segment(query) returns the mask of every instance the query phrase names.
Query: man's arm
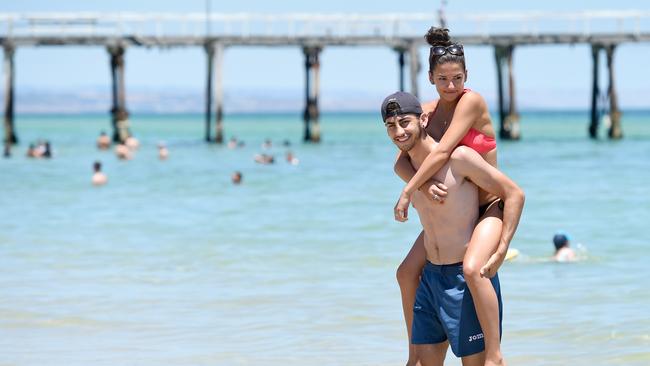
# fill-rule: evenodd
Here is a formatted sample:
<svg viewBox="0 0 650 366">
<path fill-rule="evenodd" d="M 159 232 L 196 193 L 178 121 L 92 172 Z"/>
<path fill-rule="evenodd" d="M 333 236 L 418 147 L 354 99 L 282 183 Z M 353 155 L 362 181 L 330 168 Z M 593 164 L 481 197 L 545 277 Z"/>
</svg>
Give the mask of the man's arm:
<svg viewBox="0 0 650 366">
<path fill-rule="evenodd" d="M 469 179 L 482 189 L 499 197 L 503 200 L 504 205 L 503 218 L 503 225 L 500 240 L 495 254 L 489 259 L 487 264 L 481 270 L 481 274 L 489 277 L 493 276 L 505 257 L 509 245 L 513 237 L 519 222 L 523 208 L 525 197 L 523 190 L 505 175 L 485 161 L 477 152 L 465 146 L 460 146 L 452 154 L 451 159 L 454 171 Z"/>
<path fill-rule="evenodd" d="M 436 203 L 444 201 L 447 195 L 447 188 L 443 183 L 439 182 L 432 178 L 423 184 L 418 190 L 422 192 L 429 201 Z M 411 162 L 407 152 L 399 151 L 394 167 L 395 172 L 406 184 L 415 175 L 416 171 Z M 438 200 L 433 199 L 434 195 L 438 196 Z"/>
</svg>

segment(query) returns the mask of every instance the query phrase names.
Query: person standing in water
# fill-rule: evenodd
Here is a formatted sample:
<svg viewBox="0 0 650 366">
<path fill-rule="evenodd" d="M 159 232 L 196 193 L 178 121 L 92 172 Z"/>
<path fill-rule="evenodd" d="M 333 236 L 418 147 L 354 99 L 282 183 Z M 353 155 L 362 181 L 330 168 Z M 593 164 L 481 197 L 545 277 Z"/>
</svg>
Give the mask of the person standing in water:
<svg viewBox="0 0 650 366">
<path fill-rule="evenodd" d="M 431 27 L 425 37 L 430 46 L 429 61 L 429 80 L 435 87 L 440 98 L 423 104 L 423 116 L 426 120 L 426 132 L 438 142 L 415 172 L 407 153 L 401 152 L 395 164 L 395 171 L 407 184 L 403 189 L 394 210 L 395 220 L 400 221 L 408 220 L 408 207 L 415 192 L 419 190 L 426 193 L 429 198 L 438 204 L 444 203 L 447 192 L 444 184 L 432 178 L 449 159 L 453 150 L 461 144 L 476 151 L 487 163 L 497 168 L 497 155 L 495 135 L 486 102 L 480 94 L 465 88 L 467 74 L 463 45 L 451 41 L 448 29 Z M 486 354 L 485 366 L 504 366 L 505 362 L 500 347 L 499 307 L 496 293 L 490 281 L 503 262 L 515 228 L 503 225 L 504 202 L 492 194 L 479 189 L 478 219 L 463 260 L 463 273 L 472 295 L 483 333 Z M 421 233 L 397 271 L 397 278 L 400 288 L 407 330 L 410 339 L 415 296 L 421 272 L 426 262 L 424 246 L 424 233 Z M 410 344 L 407 365 L 416 365 L 418 360 L 415 348 Z"/>
<path fill-rule="evenodd" d="M 420 192 L 414 192 L 413 205 L 418 212 L 424 235 L 423 243 L 426 263 L 420 277 L 414 303 L 411 341 L 423 366 L 437 366 L 443 364 L 448 345 L 457 357 L 461 357 L 464 366 L 480 366 L 485 365 L 484 338 L 470 291 L 468 291 L 463 273 L 463 261 L 479 215 L 478 209 L 479 197 L 477 186 L 501 198 L 505 204 L 503 217 L 504 227 L 513 229 L 506 231 L 513 234 L 518 224 L 524 204 L 524 193 L 515 183 L 488 163 L 474 150 L 465 146 L 458 146 L 452 153 L 450 158 L 434 176 L 448 187 L 449 196 L 444 205 L 437 204 Z M 425 132 L 420 120 L 422 110 L 419 101 L 412 95 L 401 91 L 387 96 L 382 105 L 382 117 L 389 137 L 400 150 L 408 154 L 413 169 L 419 169 L 425 159 L 438 144 Z M 499 279 L 496 275 L 489 280 L 498 300 L 498 326 L 501 326 L 501 303 Z M 511 235 L 504 238 L 507 243 L 512 239 Z"/>
<path fill-rule="evenodd" d="M 107 177 L 101 170 L 101 162 L 97 161 L 95 161 L 93 165 L 93 170 L 94 172 L 91 181 L 93 185 L 98 186 L 104 185 L 108 182 L 108 178 Z"/>
</svg>

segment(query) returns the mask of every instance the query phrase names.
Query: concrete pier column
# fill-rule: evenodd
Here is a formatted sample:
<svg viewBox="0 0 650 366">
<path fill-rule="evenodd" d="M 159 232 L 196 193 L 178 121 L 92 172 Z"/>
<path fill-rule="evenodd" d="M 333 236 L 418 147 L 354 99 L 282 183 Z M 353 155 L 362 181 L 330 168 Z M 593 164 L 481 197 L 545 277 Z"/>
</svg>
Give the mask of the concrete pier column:
<svg viewBox="0 0 650 366">
<path fill-rule="evenodd" d="M 9 44 L 4 44 L 4 76 L 5 80 L 4 103 L 4 142 L 7 147 L 18 142 L 15 132 L 14 125 L 14 82 L 15 78 L 14 59 L 14 55 L 15 49 L 13 45 Z"/>
<path fill-rule="evenodd" d="M 607 65 L 609 73 L 608 98 L 610 103 L 609 110 L 611 124 L 608 133 L 609 139 L 620 139 L 623 137 L 621 123 L 621 113 L 618 106 L 618 99 L 615 84 L 615 78 L 613 60 L 614 53 L 616 45 L 612 44 L 605 47 L 605 50 L 607 58 Z"/>
<path fill-rule="evenodd" d="M 111 111 L 112 115 L 113 137 L 113 142 L 124 142 L 131 134 L 129 129 L 128 112 L 126 108 L 125 82 L 124 71 L 124 57 L 125 49 L 123 45 L 108 46 L 108 51 L 111 57 L 110 63 L 111 67 L 113 105 Z"/>
<path fill-rule="evenodd" d="M 509 110 L 505 120 L 505 129 L 509 131 L 509 139 L 516 140 L 520 139 L 520 118 L 516 108 L 515 80 L 514 73 L 513 60 L 514 46 L 511 45 L 506 48 L 506 53 L 508 73 L 509 99 Z"/>
<path fill-rule="evenodd" d="M 410 75 L 411 87 L 410 91 L 414 96 L 419 97 L 419 91 L 418 84 L 417 80 L 419 72 L 421 68 L 419 57 L 418 47 L 416 43 L 414 43 L 409 46 L 409 69 Z"/>
<path fill-rule="evenodd" d="M 516 110 L 514 86 L 514 74 L 513 70 L 512 57 L 514 49 L 513 45 L 503 46 L 497 45 L 495 48 L 495 59 L 497 71 L 497 79 L 499 114 L 500 123 L 499 134 L 500 138 L 511 140 L 520 139 L 519 115 Z M 504 79 L 503 81 L 504 67 L 508 71 L 508 97 L 506 101 L 504 93 Z"/>
<path fill-rule="evenodd" d="M 599 119 L 598 108 L 599 82 L 599 52 L 602 46 L 595 44 L 591 44 L 592 56 L 592 63 L 593 67 L 592 72 L 592 84 L 591 107 L 591 119 L 590 124 L 588 129 L 590 138 L 594 139 L 598 139 L 598 131 Z"/>
<path fill-rule="evenodd" d="M 212 109 L 212 81 L 213 75 L 214 51 L 214 45 L 211 43 L 206 43 L 204 47 L 206 52 L 207 70 L 206 74 L 206 78 L 205 115 L 205 138 L 206 142 L 211 142 L 211 131 Z"/>
<path fill-rule="evenodd" d="M 222 43 L 219 42 L 215 44 L 214 54 L 215 70 L 214 68 L 215 76 L 215 104 L 216 112 L 215 119 L 216 123 L 215 138 L 215 143 L 222 144 L 224 139 L 223 136 L 223 71 L 223 59 L 224 47 Z"/>
<path fill-rule="evenodd" d="M 497 81 L 498 108 L 500 126 L 499 133 L 500 137 L 507 133 L 504 128 L 504 122 L 506 115 L 505 109 L 503 79 L 503 66 L 505 51 L 502 46 L 496 46 L 494 47 Z"/>
<path fill-rule="evenodd" d="M 302 48 L 305 56 L 305 72 L 306 78 L 305 89 L 306 105 L 304 113 L 305 130 L 304 141 L 309 142 L 320 142 L 320 137 L 319 114 L 318 106 L 320 83 L 320 70 L 319 55 L 322 50 L 322 47 L 312 46 L 306 46 Z"/>
</svg>

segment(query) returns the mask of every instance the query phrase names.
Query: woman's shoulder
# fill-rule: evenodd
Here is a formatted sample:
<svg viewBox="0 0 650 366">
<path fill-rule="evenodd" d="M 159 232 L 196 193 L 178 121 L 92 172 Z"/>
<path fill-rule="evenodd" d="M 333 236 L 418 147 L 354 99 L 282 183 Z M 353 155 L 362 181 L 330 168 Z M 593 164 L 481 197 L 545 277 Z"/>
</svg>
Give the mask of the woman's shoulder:
<svg viewBox="0 0 650 366">
<path fill-rule="evenodd" d="M 475 91 L 471 90 L 468 89 L 464 94 L 462 98 L 460 99 L 459 104 L 462 102 L 462 104 L 471 105 L 472 107 L 481 106 L 487 106 L 487 104 L 485 100 L 481 94 Z"/>
</svg>

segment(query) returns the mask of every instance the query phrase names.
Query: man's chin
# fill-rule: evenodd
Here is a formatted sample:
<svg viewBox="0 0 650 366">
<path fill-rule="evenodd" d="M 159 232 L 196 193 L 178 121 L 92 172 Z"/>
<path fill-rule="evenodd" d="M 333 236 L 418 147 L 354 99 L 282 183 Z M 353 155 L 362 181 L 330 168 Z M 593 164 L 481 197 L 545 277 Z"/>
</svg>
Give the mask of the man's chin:
<svg viewBox="0 0 650 366">
<path fill-rule="evenodd" d="M 407 145 L 397 145 L 397 146 L 400 150 L 404 152 L 408 152 L 413 148 L 414 144 L 411 144 Z"/>
</svg>

